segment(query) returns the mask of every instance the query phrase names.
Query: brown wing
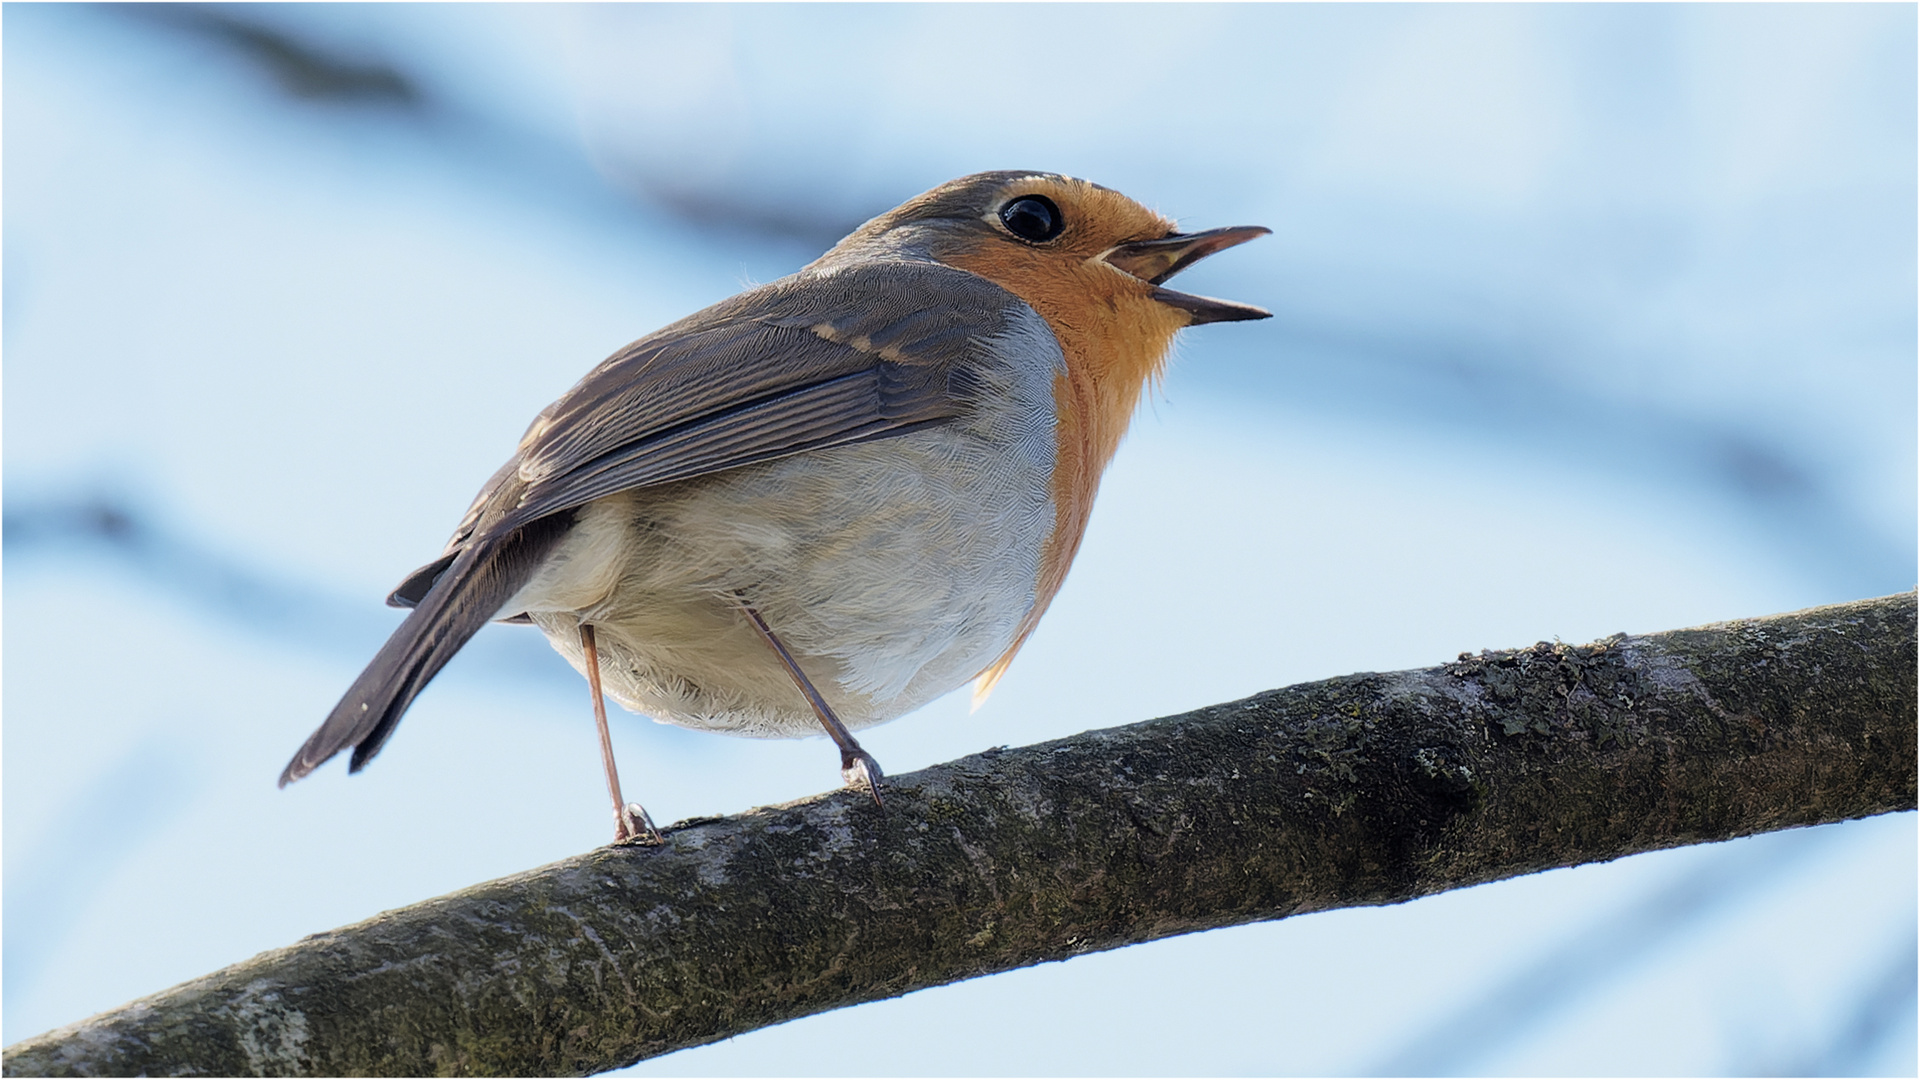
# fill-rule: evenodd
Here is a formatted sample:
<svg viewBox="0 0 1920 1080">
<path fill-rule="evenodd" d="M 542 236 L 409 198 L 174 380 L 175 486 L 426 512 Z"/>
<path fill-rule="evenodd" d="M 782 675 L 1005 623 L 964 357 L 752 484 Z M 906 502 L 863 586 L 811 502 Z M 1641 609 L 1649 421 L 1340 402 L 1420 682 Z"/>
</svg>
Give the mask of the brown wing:
<svg viewBox="0 0 1920 1080">
<path fill-rule="evenodd" d="M 744 293 L 640 340 L 606 360 L 534 420 L 515 455 L 485 486 L 439 560 L 417 570 L 388 600 L 404 607 L 418 602 L 455 555 L 478 535 L 503 532 L 621 490 L 668 483 L 824 447 L 894 435 L 950 419 L 967 407 L 971 391 L 968 360 L 981 340 L 1001 333 L 1017 298 L 980 277 L 932 263 L 869 263 L 828 275 L 787 279 Z"/>
</svg>

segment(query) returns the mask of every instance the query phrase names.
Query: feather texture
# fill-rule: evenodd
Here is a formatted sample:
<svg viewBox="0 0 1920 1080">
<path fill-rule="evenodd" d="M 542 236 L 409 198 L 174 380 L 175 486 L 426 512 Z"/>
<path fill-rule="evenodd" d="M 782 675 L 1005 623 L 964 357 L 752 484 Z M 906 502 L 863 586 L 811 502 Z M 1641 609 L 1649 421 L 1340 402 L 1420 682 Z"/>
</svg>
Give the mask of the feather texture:
<svg viewBox="0 0 1920 1080">
<path fill-rule="evenodd" d="M 516 605 L 542 608 L 541 624 L 559 649 L 578 664 L 577 617 L 554 619 L 556 602 L 609 590 L 622 555 L 653 550 L 624 531 L 645 514 L 633 493 L 658 490 L 671 505 L 688 498 L 688 484 L 804 454 L 920 432 L 971 413 L 983 391 L 1001 393 L 1006 377 L 981 371 L 1007 365 L 991 344 L 1005 336 L 1012 318 L 1036 319 L 1017 299 L 975 275 L 928 262 L 888 261 L 784 279 L 745 293 L 645 337 L 610 357 L 533 421 L 514 456 L 485 485 L 439 558 L 411 574 L 388 599 L 414 609 L 283 773 L 283 785 L 351 745 L 356 770 L 377 752 L 410 702 L 450 657 L 489 619 L 524 615 Z M 602 635 L 611 692 L 629 705 L 643 703 L 618 670 L 629 640 L 615 624 Z M 909 456 L 917 468 L 977 473 L 987 464 L 937 449 Z M 941 645 L 908 650 L 909 666 L 887 677 L 894 698 Z M 695 604 L 693 596 L 645 596 L 667 615 Z M 974 436 L 962 455 L 992 455 L 1001 449 L 992 437 Z M 1031 592 L 1031 566 L 1018 572 L 1022 611 Z M 591 508 L 592 538 L 574 525 Z M 740 570 L 751 578 L 756 563 L 745 553 Z M 704 584 L 696 600 L 712 602 L 713 588 Z M 899 610 L 915 611 L 912 601 L 899 597 Z M 1038 359 L 1050 374 L 1058 360 Z"/>
</svg>

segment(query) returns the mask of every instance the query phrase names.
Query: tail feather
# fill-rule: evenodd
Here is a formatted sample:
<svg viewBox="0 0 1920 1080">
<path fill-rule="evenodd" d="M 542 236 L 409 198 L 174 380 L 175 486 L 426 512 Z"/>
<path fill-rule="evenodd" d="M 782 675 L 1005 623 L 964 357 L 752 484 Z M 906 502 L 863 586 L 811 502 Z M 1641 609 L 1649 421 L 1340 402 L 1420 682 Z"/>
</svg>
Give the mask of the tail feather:
<svg viewBox="0 0 1920 1080">
<path fill-rule="evenodd" d="M 354 746 L 349 772 L 358 772 L 381 748 L 412 701 L 450 660 L 532 577 L 571 524 L 571 512 L 537 520 L 502 537 L 479 539 L 462 551 L 442 573 L 284 770 L 278 782 L 281 787 L 301 778 L 349 746 Z"/>
</svg>

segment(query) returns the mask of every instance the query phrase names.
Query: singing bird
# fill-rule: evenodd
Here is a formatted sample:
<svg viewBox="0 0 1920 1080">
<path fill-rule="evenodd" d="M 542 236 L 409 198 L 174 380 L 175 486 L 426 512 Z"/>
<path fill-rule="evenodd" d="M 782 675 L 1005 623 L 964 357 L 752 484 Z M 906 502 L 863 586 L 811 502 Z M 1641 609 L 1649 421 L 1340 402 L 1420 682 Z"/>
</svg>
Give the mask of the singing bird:
<svg viewBox="0 0 1920 1080">
<path fill-rule="evenodd" d="M 800 272 L 729 298 L 622 348 L 536 417 L 505 465 L 485 484 L 439 558 L 405 578 L 388 602 L 412 610 L 280 776 L 284 787 L 351 745 L 351 772 L 377 754 L 418 692 L 489 619 L 533 623 L 590 684 L 619 843 L 659 839 L 644 810 L 622 798 L 606 729 L 603 692 L 631 710 L 672 724 L 762 738 L 828 733 L 840 749 L 844 782 L 880 797 L 881 769 L 850 732 L 893 719 L 971 680 L 978 701 L 1003 674 L 1061 586 L 1088 522 L 1099 480 L 1178 330 L 1199 324 L 1269 317 L 1261 308 L 1173 291 L 1162 283 L 1197 260 L 1271 231 L 1239 226 L 1190 233 L 1118 192 L 1064 175 L 1002 170 L 952 180 L 866 223 Z"/>
</svg>

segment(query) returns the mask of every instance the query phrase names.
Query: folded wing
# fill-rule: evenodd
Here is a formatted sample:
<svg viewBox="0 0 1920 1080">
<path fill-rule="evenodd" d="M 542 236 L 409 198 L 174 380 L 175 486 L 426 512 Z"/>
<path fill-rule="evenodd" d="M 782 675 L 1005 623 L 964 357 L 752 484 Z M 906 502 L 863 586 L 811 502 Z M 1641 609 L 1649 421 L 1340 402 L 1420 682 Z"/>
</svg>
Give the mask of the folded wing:
<svg viewBox="0 0 1920 1080">
<path fill-rule="evenodd" d="M 355 772 L 378 750 L 411 701 L 461 646 L 531 577 L 578 507 L 614 492 L 675 482 L 812 450 L 900 434 L 947 421 L 970 407 L 970 361 L 983 342 L 1001 333 L 1019 300 L 982 278 L 935 263 L 869 263 L 825 276 L 789 278 L 742 294 L 633 343 L 603 363 L 534 420 L 515 455 L 483 488 L 439 559 L 417 570 L 389 596 L 389 603 L 414 609 L 283 773 L 281 784 L 297 779 L 351 744 Z"/>
</svg>

